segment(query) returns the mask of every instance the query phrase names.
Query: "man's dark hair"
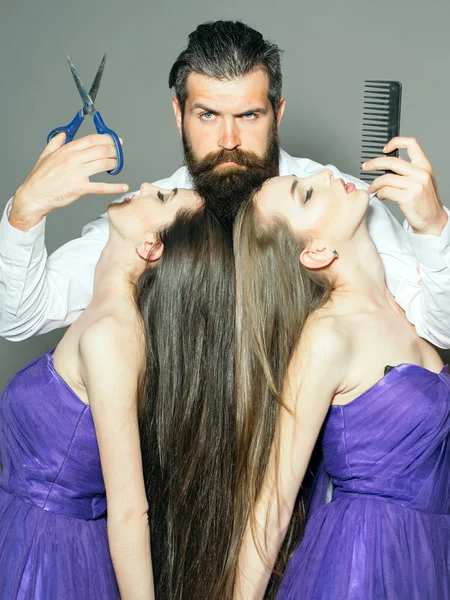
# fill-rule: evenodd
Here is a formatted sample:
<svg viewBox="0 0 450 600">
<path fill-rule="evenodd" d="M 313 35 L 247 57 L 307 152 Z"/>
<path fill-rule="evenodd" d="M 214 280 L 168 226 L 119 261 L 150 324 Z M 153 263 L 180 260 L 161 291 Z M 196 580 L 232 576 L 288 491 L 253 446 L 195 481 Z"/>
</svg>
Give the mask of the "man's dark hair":
<svg viewBox="0 0 450 600">
<path fill-rule="evenodd" d="M 187 95 L 187 78 L 190 73 L 195 72 L 218 80 L 232 80 L 246 75 L 259 69 L 265 70 L 269 79 L 269 98 L 276 116 L 281 97 L 282 81 L 280 58 L 281 51 L 278 46 L 264 39 L 261 33 L 239 21 L 215 21 L 199 25 L 195 31 L 190 34 L 187 48 L 181 52 L 171 69 L 169 76 L 169 88 L 173 86 L 183 114 Z"/>
</svg>

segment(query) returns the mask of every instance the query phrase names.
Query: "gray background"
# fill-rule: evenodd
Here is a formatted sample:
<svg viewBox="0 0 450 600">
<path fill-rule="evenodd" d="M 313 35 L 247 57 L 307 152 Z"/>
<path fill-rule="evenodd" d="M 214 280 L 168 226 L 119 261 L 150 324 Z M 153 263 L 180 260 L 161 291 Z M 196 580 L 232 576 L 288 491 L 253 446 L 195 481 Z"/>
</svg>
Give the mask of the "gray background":
<svg viewBox="0 0 450 600">
<path fill-rule="evenodd" d="M 291 154 L 337 165 L 341 170 L 358 176 L 362 111 L 362 89 L 365 78 L 399 79 L 403 84 L 402 134 L 417 136 L 433 164 L 444 204 L 450 208 L 450 182 L 448 174 L 450 127 L 450 71 L 449 0 L 381 0 L 377 2 L 321 0 L 279 0 L 272 2 L 257 0 L 228 0 L 222 3 L 203 0 L 154 1 L 80 0 L 71 3 L 60 0 L 2 0 L 0 7 L 0 71 L 2 80 L 0 103 L 0 180 L 2 184 L 0 210 L 31 170 L 51 129 L 69 122 L 81 105 L 65 57 L 70 53 L 86 86 L 90 84 L 104 52 L 108 57 L 102 85 L 96 104 L 107 123 L 123 137 L 126 166 L 119 178 L 135 190 L 143 180 L 151 181 L 170 175 L 181 163 L 181 146 L 173 117 L 167 80 L 170 67 L 186 43 L 187 35 L 201 22 L 222 18 L 243 20 L 283 48 L 284 93 L 288 101 L 281 129 L 282 146 Z M 105 210 L 110 197 L 87 197 L 47 218 L 47 245 L 49 252 L 78 235 L 83 225 Z M 55 346 L 61 335 L 62 330 L 17 344 L 0 340 L 0 388 L 25 362 Z M 87 119 L 79 133 L 93 132 L 92 119 Z"/>
</svg>

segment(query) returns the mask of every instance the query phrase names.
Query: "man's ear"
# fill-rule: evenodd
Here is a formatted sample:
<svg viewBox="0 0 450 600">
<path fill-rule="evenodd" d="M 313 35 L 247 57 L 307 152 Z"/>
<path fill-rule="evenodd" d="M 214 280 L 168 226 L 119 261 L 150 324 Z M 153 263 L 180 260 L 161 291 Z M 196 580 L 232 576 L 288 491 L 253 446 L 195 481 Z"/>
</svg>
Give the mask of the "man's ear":
<svg viewBox="0 0 450 600">
<path fill-rule="evenodd" d="M 316 270 L 329 266 L 337 257 L 337 253 L 334 251 L 326 247 L 322 247 L 318 244 L 312 244 L 311 246 L 303 250 L 300 254 L 299 259 L 302 265 L 311 270 Z"/>
<path fill-rule="evenodd" d="M 173 96 L 172 100 L 172 104 L 178 129 L 179 129 L 180 136 L 182 136 L 182 112 L 181 107 L 177 98 Z"/>
<path fill-rule="evenodd" d="M 278 107 L 277 114 L 277 128 L 279 128 L 284 112 L 286 104 L 286 100 L 283 96 L 280 100 Z"/>
<path fill-rule="evenodd" d="M 145 239 L 140 244 L 136 246 L 136 251 L 139 256 L 148 262 L 157 262 L 161 258 L 163 251 L 164 247 L 162 243 L 158 241 Z"/>
</svg>

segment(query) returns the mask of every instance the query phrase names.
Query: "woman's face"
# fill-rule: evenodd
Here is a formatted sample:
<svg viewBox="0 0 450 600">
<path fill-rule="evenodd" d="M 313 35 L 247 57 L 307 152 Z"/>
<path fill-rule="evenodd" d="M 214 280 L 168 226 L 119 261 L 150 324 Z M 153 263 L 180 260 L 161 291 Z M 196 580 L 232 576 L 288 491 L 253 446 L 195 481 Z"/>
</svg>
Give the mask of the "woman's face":
<svg viewBox="0 0 450 600">
<path fill-rule="evenodd" d="M 333 173 L 327 168 L 317 174 L 308 178 L 300 178 L 293 176 L 277 177 L 267 181 L 255 198 L 258 211 L 263 217 L 281 216 L 288 222 L 293 231 L 302 234 L 313 234 L 314 238 L 324 241 L 335 248 L 341 247 L 344 242 L 350 240 L 365 218 L 368 206 L 369 194 L 364 190 L 357 190 L 353 184 L 345 184 L 342 179 L 334 179 Z"/>
<path fill-rule="evenodd" d="M 136 245 L 148 238 L 150 242 L 157 231 L 171 224 L 181 209 L 192 210 L 201 206 L 202 200 L 194 191 L 183 189 L 166 190 L 147 183 L 142 183 L 139 193 L 129 198 L 125 198 L 122 202 L 109 205 L 108 210 L 108 215 L 110 219 L 110 226 L 116 230 L 122 237 Z"/>
</svg>

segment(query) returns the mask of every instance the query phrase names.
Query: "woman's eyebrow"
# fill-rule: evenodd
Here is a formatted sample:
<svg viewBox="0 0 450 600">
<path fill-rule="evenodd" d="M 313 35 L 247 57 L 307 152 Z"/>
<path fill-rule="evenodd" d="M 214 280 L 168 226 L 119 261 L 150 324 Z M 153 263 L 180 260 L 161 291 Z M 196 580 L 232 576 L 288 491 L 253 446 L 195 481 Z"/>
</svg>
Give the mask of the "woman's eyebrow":
<svg viewBox="0 0 450 600">
<path fill-rule="evenodd" d="M 174 199 L 178 192 L 178 188 L 174 188 L 169 196 L 169 201 L 170 201 Z"/>
<path fill-rule="evenodd" d="M 299 182 L 299 181 L 296 177 L 293 182 L 291 187 L 290 194 L 293 196 L 295 190 Z"/>
</svg>

